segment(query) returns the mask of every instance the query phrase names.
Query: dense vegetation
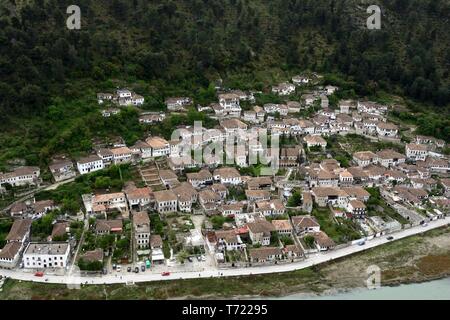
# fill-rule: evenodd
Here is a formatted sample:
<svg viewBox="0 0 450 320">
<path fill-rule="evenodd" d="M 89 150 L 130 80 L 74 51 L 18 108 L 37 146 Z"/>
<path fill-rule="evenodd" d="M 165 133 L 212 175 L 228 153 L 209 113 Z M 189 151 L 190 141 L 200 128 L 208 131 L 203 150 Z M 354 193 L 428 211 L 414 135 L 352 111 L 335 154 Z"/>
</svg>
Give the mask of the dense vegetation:
<svg viewBox="0 0 450 320">
<path fill-rule="evenodd" d="M 382 30 L 372 31 L 365 28 L 367 4 L 357 0 L 193 0 L 154 0 L 119 0 L 77 1 L 82 13 L 82 30 L 67 30 L 66 25 L 66 8 L 73 3 L 68 0 L 5 0 L 0 3 L 0 119 L 3 129 L 0 133 L 0 167 L 4 159 L 25 158 L 28 164 L 46 164 L 49 155 L 65 152 L 74 155 L 90 150 L 93 137 L 110 138 L 121 136 L 131 144 L 146 131 L 139 125 L 133 110 L 128 110 L 115 119 L 101 119 L 94 99 L 96 92 L 126 85 L 146 97 L 146 109 L 162 109 L 165 96 L 176 94 L 194 95 L 197 102 L 206 103 L 214 99 L 213 81 L 222 77 L 226 85 L 243 89 L 252 88 L 263 90 L 274 82 L 284 80 L 295 73 L 308 69 L 327 74 L 326 81 L 337 84 L 357 94 L 371 96 L 380 90 L 405 95 L 423 103 L 436 105 L 438 113 L 448 115 L 450 55 L 448 25 L 450 2 L 446 0 L 378 0 L 383 10 Z M 441 118 L 429 118 L 435 122 L 423 124 L 429 128 L 424 130 L 447 140 L 449 131 L 433 129 L 433 123 L 438 123 L 441 129 L 449 126 Z M 164 129 L 174 124 L 168 121 Z"/>
</svg>

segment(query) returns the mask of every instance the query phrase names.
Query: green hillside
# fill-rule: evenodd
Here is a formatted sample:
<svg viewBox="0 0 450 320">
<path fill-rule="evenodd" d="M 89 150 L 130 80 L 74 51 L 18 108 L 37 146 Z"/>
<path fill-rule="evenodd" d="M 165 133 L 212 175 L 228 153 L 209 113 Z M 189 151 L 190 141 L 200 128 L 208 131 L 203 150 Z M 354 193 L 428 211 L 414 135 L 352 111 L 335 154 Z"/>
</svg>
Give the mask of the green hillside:
<svg viewBox="0 0 450 320">
<path fill-rule="evenodd" d="M 263 90 L 276 81 L 286 80 L 295 73 L 306 70 L 313 70 L 327 75 L 327 80 L 355 91 L 358 95 L 371 96 L 381 91 L 409 97 L 413 103 L 427 109 L 431 106 L 439 114 L 448 115 L 450 96 L 450 35 L 448 31 L 450 12 L 450 0 L 377 0 L 383 11 L 382 30 L 368 30 L 365 26 L 367 16 L 366 9 L 374 1 L 352 0 L 138 0 L 77 0 L 82 12 L 82 30 L 67 30 L 66 25 L 66 8 L 74 2 L 70 0 L 5 0 L 0 3 L 0 118 L 3 129 L 0 133 L 0 161 L 16 157 L 26 157 L 29 163 L 39 163 L 49 155 L 65 150 L 76 152 L 89 149 L 91 137 L 110 129 L 113 134 L 129 135 L 128 141 L 135 138 L 142 132 L 131 116 L 113 128 L 102 123 L 97 113 L 93 114 L 95 93 L 122 85 L 130 86 L 145 97 L 151 107 L 159 108 L 165 96 L 173 94 L 205 95 L 210 82 L 220 77 L 230 86 L 243 89 L 253 88 Z M 448 117 L 434 117 L 439 123 L 428 130 L 439 137 L 448 139 Z M 127 132 L 128 127 L 137 129 Z"/>
</svg>

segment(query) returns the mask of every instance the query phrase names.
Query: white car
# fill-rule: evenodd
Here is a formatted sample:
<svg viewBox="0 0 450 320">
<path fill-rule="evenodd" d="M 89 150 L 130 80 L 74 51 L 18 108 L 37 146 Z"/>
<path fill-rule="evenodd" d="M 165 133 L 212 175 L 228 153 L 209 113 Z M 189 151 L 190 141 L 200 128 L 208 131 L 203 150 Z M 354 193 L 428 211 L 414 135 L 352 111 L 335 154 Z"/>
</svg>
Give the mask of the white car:
<svg viewBox="0 0 450 320">
<path fill-rule="evenodd" d="M 205 255 L 202 255 L 201 258 L 202 261 L 206 261 L 206 259 Z"/>
<path fill-rule="evenodd" d="M 116 269 L 117 272 L 121 272 L 121 266 L 117 266 Z"/>
</svg>

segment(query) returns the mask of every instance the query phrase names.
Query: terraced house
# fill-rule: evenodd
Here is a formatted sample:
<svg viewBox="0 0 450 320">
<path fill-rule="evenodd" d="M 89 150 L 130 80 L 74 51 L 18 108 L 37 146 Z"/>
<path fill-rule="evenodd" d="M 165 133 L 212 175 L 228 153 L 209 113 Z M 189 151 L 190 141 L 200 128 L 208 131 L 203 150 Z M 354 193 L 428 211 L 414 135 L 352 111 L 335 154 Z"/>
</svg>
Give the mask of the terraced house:
<svg viewBox="0 0 450 320">
<path fill-rule="evenodd" d="M 17 186 L 36 185 L 40 183 L 39 177 L 40 177 L 40 167 L 21 167 L 16 169 L 12 172 L 4 173 L 0 173 L 0 188 L 4 187 L 5 183 L 15 187 Z"/>
</svg>

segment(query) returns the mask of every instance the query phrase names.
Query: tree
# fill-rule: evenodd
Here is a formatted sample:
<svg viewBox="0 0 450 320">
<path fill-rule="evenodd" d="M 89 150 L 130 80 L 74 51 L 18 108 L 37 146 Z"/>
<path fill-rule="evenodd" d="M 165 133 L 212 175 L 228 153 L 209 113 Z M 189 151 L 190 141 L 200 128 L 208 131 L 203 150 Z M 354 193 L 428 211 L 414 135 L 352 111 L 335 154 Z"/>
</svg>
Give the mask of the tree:
<svg viewBox="0 0 450 320">
<path fill-rule="evenodd" d="M 303 238 L 303 239 L 305 243 L 309 248 L 313 248 L 314 247 L 315 239 L 313 236 L 308 235 Z"/>
<path fill-rule="evenodd" d="M 287 206 L 290 207 L 297 207 L 300 205 L 301 205 L 302 200 L 302 196 L 300 192 L 301 191 L 296 190 L 296 192 L 295 190 L 289 199 L 288 198 Z"/>
</svg>

